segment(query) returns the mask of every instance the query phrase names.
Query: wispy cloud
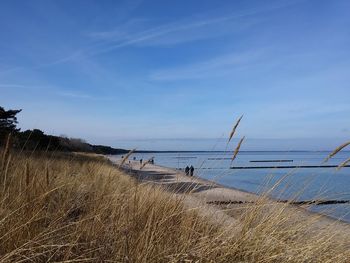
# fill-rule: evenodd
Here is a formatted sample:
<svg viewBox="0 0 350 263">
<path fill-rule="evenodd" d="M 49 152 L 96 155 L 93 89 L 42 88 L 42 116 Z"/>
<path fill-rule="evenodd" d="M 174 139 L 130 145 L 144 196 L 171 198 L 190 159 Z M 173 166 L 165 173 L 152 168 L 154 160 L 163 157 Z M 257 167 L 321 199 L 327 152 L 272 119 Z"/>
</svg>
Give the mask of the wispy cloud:
<svg viewBox="0 0 350 263">
<path fill-rule="evenodd" d="M 62 91 L 64 92 L 57 92 L 56 94 L 59 96 L 75 99 L 93 100 L 98 101 L 110 101 L 114 99 L 110 97 L 104 97 L 96 96 L 89 94 L 84 93 L 68 92 Z"/>
<path fill-rule="evenodd" d="M 85 33 L 89 38 L 91 42 L 83 48 L 78 49 L 70 54 L 48 63 L 39 65 L 37 68 L 46 67 L 71 61 L 90 57 L 109 52 L 118 49 L 131 46 L 153 46 L 172 45 L 185 43 L 193 41 L 208 39 L 230 34 L 247 29 L 256 24 L 260 23 L 266 17 L 257 15 L 289 6 L 303 0 L 296 0 L 294 1 L 286 1 L 278 2 L 268 5 L 262 5 L 258 7 L 238 12 L 237 11 L 224 15 L 222 13 L 214 15 L 201 14 L 186 18 L 176 22 L 167 23 L 159 26 L 150 26 L 145 29 L 145 25 L 155 21 L 149 19 L 139 18 L 134 18 L 112 30 L 108 31 L 97 31 Z"/>
<path fill-rule="evenodd" d="M 167 81 L 187 79 L 193 79 L 204 78 L 228 74 L 232 73 L 232 70 L 236 70 L 247 67 L 252 63 L 255 63 L 263 58 L 265 51 L 262 49 L 258 50 L 247 51 L 238 53 L 233 53 L 226 55 L 217 57 L 204 61 L 179 67 L 172 68 L 168 69 L 162 69 L 154 72 L 149 75 L 152 80 Z"/>
<path fill-rule="evenodd" d="M 171 45 L 203 39 L 207 39 L 230 33 L 248 28 L 253 25 L 259 23 L 263 18 L 256 19 L 254 16 L 261 13 L 284 7 L 289 4 L 285 2 L 253 9 L 242 12 L 235 12 L 227 15 L 212 17 L 201 15 L 184 19 L 179 22 L 170 23 L 142 30 L 134 30 L 136 24 L 139 20 L 130 22 L 113 30 L 109 31 L 92 32 L 88 34 L 92 39 L 102 41 L 96 47 L 95 53 L 102 53 L 111 51 L 123 47 L 135 45 Z M 242 19 L 247 17 L 251 18 L 247 20 L 242 20 L 237 23 L 238 19 Z"/>
<path fill-rule="evenodd" d="M 3 75 L 16 71 L 22 68 L 20 67 L 9 67 L 11 68 L 1 69 L 0 70 L 0 76 Z"/>
<path fill-rule="evenodd" d="M 23 85 L 13 84 L 0 84 L 0 88 L 25 88 L 27 87 Z"/>
<path fill-rule="evenodd" d="M 137 45 L 167 45 L 176 44 L 198 40 L 212 38 L 221 35 L 227 34 L 231 32 L 243 29 L 251 25 L 256 23 L 256 21 L 248 21 L 239 25 L 222 27 L 219 27 L 220 24 L 230 21 L 238 17 L 232 16 L 222 17 L 209 19 L 199 20 L 188 19 L 181 22 L 171 23 L 155 27 L 140 31 L 132 32 L 122 32 L 123 29 L 119 29 L 107 32 L 95 32 L 89 35 L 97 40 L 104 41 L 100 45 L 100 49 L 96 50 L 97 53 L 101 53 L 128 46 Z"/>
<path fill-rule="evenodd" d="M 5 89 L 10 91 L 23 90 L 40 91 L 40 93 L 44 93 L 51 94 L 62 97 L 70 98 L 75 99 L 89 100 L 102 101 L 109 101 L 115 99 L 112 97 L 105 97 L 86 93 L 82 93 L 70 91 L 54 86 L 45 85 L 25 85 L 21 84 L 5 83 L 0 83 L 0 89 Z"/>
</svg>

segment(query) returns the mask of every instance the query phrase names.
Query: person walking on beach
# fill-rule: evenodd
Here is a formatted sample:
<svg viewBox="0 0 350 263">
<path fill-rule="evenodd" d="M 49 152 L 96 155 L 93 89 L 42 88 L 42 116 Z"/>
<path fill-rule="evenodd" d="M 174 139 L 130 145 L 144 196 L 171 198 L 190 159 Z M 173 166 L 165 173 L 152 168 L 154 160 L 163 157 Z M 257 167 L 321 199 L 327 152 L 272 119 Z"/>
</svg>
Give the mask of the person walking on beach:
<svg viewBox="0 0 350 263">
<path fill-rule="evenodd" d="M 194 167 L 191 165 L 189 169 L 190 171 L 190 176 L 193 176 L 194 171 Z"/>
<path fill-rule="evenodd" d="M 140 161 L 140 165 L 142 165 L 143 160 L 141 158 Z"/>
<path fill-rule="evenodd" d="M 190 170 L 189 166 L 186 166 L 185 171 L 186 176 L 190 175 L 189 174 L 189 170 Z"/>
</svg>

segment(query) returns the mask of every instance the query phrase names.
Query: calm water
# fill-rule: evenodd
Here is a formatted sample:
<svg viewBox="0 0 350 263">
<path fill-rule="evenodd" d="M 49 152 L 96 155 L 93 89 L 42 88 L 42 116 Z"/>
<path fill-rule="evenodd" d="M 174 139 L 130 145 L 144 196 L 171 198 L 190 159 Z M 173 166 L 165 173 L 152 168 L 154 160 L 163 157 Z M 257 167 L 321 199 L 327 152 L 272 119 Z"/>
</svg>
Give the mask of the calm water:
<svg viewBox="0 0 350 263">
<path fill-rule="evenodd" d="M 274 168 L 242 170 L 230 169 L 231 161 L 231 153 L 215 152 L 183 152 L 181 153 L 153 153 L 135 154 L 131 157 L 141 158 L 146 160 L 154 156 L 155 164 L 178 169 L 182 169 L 187 165 L 193 165 L 195 168 L 195 175 L 207 179 L 212 180 L 224 185 L 255 193 L 260 193 L 284 177 L 283 181 L 279 186 L 271 195 L 276 198 L 286 199 L 293 198 L 300 200 L 325 199 L 350 200 L 350 168 L 344 168 L 338 171 L 334 168 L 313 168 L 279 169 Z M 293 165 L 320 165 L 324 159 L 329 154 L 326 152 L 241 152 L 231 166 L 270 166 Z M 350 204 L 340 204 L 334 205 L 312 206 L 310 210 L 324 213 L 330 216 L 350 222 Z M 350 157 L 350 152 L 341 152 L 334 158 L 327 163 L 336 165 Z M 258 163 L 250 161 L 269 160 L 292 160 L 289 162 L 278 162 Z"/>
</svg>

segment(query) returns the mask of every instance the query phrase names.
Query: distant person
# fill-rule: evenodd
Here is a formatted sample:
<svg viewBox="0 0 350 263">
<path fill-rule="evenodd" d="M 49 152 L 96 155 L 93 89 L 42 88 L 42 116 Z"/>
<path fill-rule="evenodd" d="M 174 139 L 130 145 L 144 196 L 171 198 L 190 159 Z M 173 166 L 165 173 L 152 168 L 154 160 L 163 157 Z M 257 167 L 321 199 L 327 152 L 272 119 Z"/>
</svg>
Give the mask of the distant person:
<svg viewBox="0 0 350 263">
<path fill-rule="evenodd" d="M 191 165 L 189 169 L 190 175 L 191 176 L 193 176 L 194 171 L 194 167 Z"/>
<path fill-rule="evenodd" d="M 152 158 L 150 162 L 152 164 L 154 164 L 154 159 Z"/>
<path fill-rule="evenodd" d="M 142 166 L 143 159 L 140 159 L 140 163 Z"/>
<path fill-rule="evenodd" d="M 186 166 L 185 171 L 185 173 L 188 177 L 190 169 L 189 166 Z"/>
</svg>

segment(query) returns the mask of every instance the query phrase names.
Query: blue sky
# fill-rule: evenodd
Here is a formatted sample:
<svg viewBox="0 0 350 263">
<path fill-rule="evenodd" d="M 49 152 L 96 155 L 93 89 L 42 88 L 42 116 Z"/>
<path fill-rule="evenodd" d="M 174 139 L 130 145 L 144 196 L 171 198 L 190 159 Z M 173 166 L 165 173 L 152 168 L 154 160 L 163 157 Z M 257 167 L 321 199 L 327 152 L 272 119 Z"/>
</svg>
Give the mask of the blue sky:
<svg viewBox="0 0 350 263">
<path fill-rule="evenodd" d="M 83 138 L 94 143 L 102 143 L 118 146 L 121 142 L 138 140 L 141 145 L 144 139 L 187 138 L 218 138 L 228 134 L 234 121 L 243 113 L 244 117 L 238 135 L 253 139 L 278 139 L 278 145 L 283 145 L 280 140 L 311 140 L 313 149 L 324 149 L 350 137 L 350 51 L 350 2 L 346 0 L 326 1 L 319 0 L 263 1 L 30 1 L 0 1 L 0 105 L 10 108 L 23 108 L 19 119 L 21 128 L 38 128 L 50 133 Z"/>
</svg>

